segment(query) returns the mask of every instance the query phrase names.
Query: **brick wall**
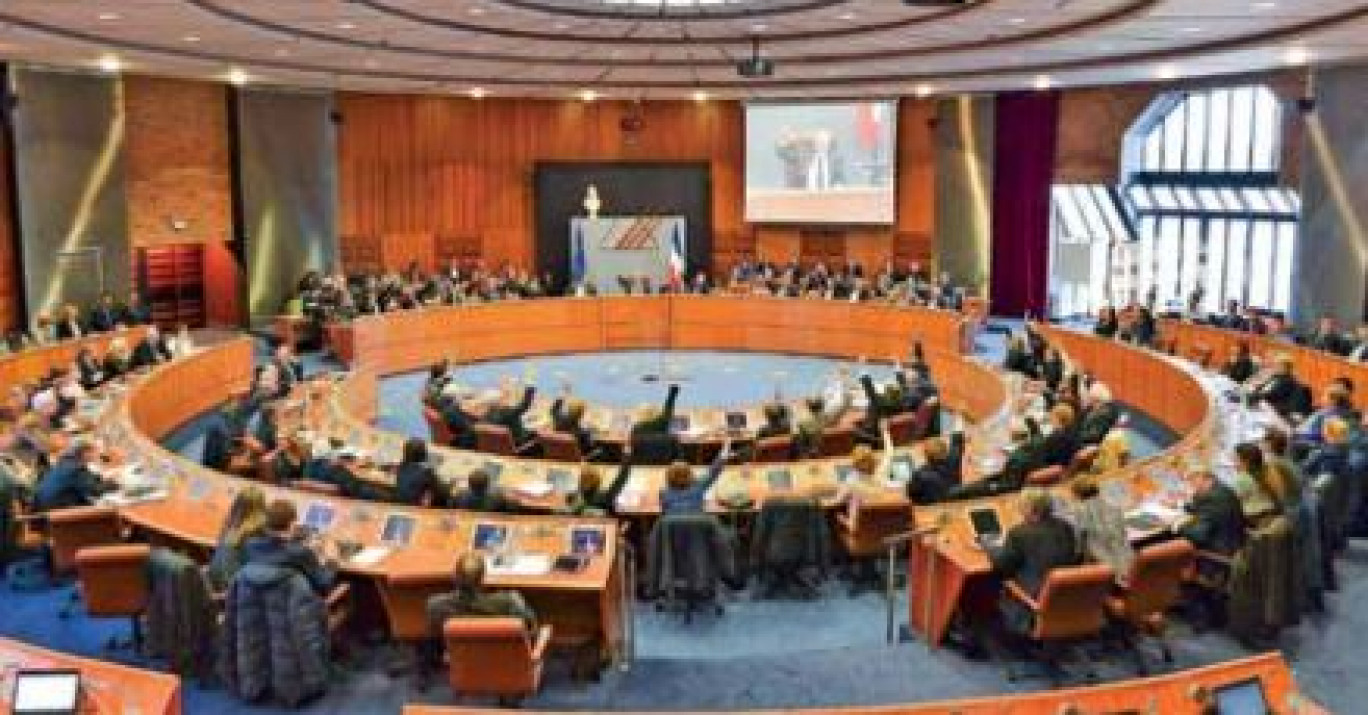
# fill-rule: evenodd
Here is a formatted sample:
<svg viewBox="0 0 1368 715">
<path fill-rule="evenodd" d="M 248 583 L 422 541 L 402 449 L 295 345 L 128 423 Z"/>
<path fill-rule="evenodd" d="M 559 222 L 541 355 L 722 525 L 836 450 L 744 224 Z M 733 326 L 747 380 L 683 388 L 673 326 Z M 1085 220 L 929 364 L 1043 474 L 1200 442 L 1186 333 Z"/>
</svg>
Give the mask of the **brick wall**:
<svg viewBox="0 0 1368 715">
<path fill-rule="evenodd" d="M 136 76 L 124 78 L 125 144 L 125 163 L 130 243 L 135 247 L 175 243 L 224 242 L 232 236 L 229 138 L 228 134 L 225 84 Z"/>
</svg>

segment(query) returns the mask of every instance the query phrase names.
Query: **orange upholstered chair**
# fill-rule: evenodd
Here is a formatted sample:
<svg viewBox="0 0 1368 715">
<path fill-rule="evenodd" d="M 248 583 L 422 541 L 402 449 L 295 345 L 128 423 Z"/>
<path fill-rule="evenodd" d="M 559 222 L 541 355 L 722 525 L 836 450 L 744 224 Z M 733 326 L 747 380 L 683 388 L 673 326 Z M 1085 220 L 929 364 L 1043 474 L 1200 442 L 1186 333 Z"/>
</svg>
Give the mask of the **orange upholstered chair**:
<svg viewBox="0 0 1368 715">
<path fill-rule="evenodd" d="M 1125 626 L 1129 642 L 1135 653 L 1138 671 L 1144 675 L 1148 669 L 1134 637 L 1147 635 L 1156 639 L 1159 643 L 1164 662 L 1172 663 L 1172 652 L 1163 637 L 1166 630 L 1166 613 L 1181 597 L 1184 578 L 1195 562 L 1196 552 L 1191 543 L 1183 539 L 1175 539 L 1144 548 L 1137 553 L 1121 593 L 1108 599 L 1106 607 L 1110 616 Z"/>
<path fill-rule="evenodd" d="M 53 570 L 55 574 L 66 575 L 73 573 L 76 567 L 76 553 L 85 547 L 115 544 L 123 541 L 123 534 L 117 511 L 108 507 L 73 507 L 46 512 L 47 531 L 52 551 Z"/>
<path fill-rule="evenodd" d="M 446 621 L 443 634 L 449 663 L 449 680 L 453 692 L 458 695 L 497 696 L 502 704 L 515 704 L 525 697 L 536 693 L 539 689 L 545 656 L 551 640 L 551 626 L 543 626 L 530 637 L 520 619 L 501 617 L 474 617 L 470 618 L 453 618 Z"/>
<path fill-rule="evenodd" d="M 854 447 L 856 434 L 854 427 L 843 426 L 825 428 L 818 437 L 817 457 L 827 457 L 848 456 Z"/>
<path fill-rule="evenodd" d="M 1042 647 L 1042 654 L 1052 677 L 1057 676 L 1060 651 L 1067 643 L 1098 635 L 1107 622 L 1105 603 L 1114 583 L 1114 575 L 1111 569 L 1101 564 L 1053 569 L 1048 575 L 1037 599 L 1033 599 L 1017 581 L 1008 581 L 1005 585 L 1007 596 L 1023 604 L 1034 616 L 1033 626 L 1027 636 Z M 1020 676 L 1010 669 L 1007 678 L 1013 682 Z"/>
<path fill-rule="evenodd" d="M 853 575 L 854 581 L 853 590 L 858 590 L 863 586 L 875 585 L 879 577 L 878 565 L 887 551 L 884 539 L 910 531 L 913 524 L 913 512 L 906 503 L 863 504 L 856 500 L 848 510 L 836 514 L 837 537 L 851 561 L 859 566 Z"/>
<path fill-rule="evenodd" d="M 451 590 L 452 577 L 449 572 L 430 572 L 398 573 L 377 581 L 382 602 L 386 612 L 392 640 L 408 651 L 407 656 L 416 663 L 415 672 L 421 687 L 425 687 L 427 680 L 427 671 L 419 645 L 437 636 L 429 630 L 426 607 L 428 599 L 433 596 Z"/>
<path fill-rule="evenodd" d="M 144 544 L 93 546 L 80 549 L 75 556 L 75 568 L 87 614 L 93 617 L 125 617 L 131 619 L 132 647 L 137 651 L 141 651 L 143 641 L 140 618 L 147 608 L 149 593 L 148 564 L 152 548 Z M 121 645 L 112 638 L 106 647 L 112 649 Z"/>
<path fill-rule="evenodd" d="M 424 406 L 423 415 L 429 429 L 432 442 L 446 446 L 451 446 L 455 437 L 439 411 L 431 407 Z"/>
<path fill-rule="evenodd" d="M 918 413 L 902 413 L 889 418 L 887 422 L 891 439 L 895 445 L 904 445 L 915 441 L 918 437 L 917 431 Z"/>
<path fill-rule="evenodd" d="M 511 432 L 505 425 L 479 424 L 475 426 L 476 446 L 477 451 L 504 456 L 516 456 L 529 450 L 537 444 L 534 440 L 522 445 L 516 445 Z"/>
<path fill-rule="evenodd" d="M 756 442 L 752 457 L 752 461 L 756 463 L 773 463 L 790 461 L 793 457 L 794 439 L 792 435 L 780 435 L 778 436 L 761 439 Z"/>
<path fill-rule="evenodd" d="M 575 435 L 565 432 L 547 431 L 538 434 L 538 440 L 542 447 L 544 457 L 553 460 L 567 462 L 579 462 L 584 460 L 585 456 Z"/>
<path fill-rule="evenodd" d="M 1026 484 L 1034 486 L 1051 486 L 1058 483 L 1063 479 L 1065 472 L 1064 467 L 1056 465 L 1034 470 L 1027 475 Z"/>
</svg>

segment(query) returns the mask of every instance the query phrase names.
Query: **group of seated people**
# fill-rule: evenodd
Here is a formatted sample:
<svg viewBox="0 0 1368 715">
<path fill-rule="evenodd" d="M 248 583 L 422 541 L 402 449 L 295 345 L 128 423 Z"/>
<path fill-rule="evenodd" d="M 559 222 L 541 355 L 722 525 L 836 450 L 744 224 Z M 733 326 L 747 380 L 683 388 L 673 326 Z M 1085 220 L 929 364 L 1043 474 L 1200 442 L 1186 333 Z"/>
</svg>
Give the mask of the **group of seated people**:
<svg viewBox="0 0 1368 715">
<path fill-rule="evenodd" d="M 62 306 L 57 317 L 47 313 L 39 313 L 29 329 L 18 328 L 8 331 L 0 343 L 0 354 L 11 353 L 124 328 L 152 324 L 152 315 L 150 306 L 138 291 L 134 289 L 125 302 L 117 302 L 111 293 L 103 293 L 96 304 L 92 306 L 83 314 L 80 308 L 74 304 L 69 303 Z"/>
<path fill-rule="evenodd" d="M 732 292 L 786 297 L 802 297 L 852 301 L 881 300 L 906 305 L 914 305 L 958 310 L 963 306 L 964 291 L 953 283 L 947 272 L 931 278 L 915 261 L 901 266 L 891 259 L 876 273 L 866 270 L 862 264 L 852 260 L 833 268 L 820 261 L 808 267 L 796 261 L 781 264 L 765 261 L 742 261 L 732 268 L 729 287 Z"/>
</svg>

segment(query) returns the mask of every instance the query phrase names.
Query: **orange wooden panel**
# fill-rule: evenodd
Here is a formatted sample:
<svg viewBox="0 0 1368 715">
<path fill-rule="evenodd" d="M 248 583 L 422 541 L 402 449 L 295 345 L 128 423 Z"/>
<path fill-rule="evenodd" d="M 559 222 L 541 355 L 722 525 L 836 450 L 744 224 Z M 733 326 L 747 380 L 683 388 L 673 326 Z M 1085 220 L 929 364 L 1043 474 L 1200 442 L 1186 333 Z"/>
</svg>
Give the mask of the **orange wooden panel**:
<svg viewBox="0 0 1368 715">
<path fill-rule="evenodd" d="M 141 713 L 145 715 L 179 715 L 182 711 L 180 692 L 180 679 L 176 676 L 52 651 L 7 638 L 0 638 L 0 661 L 15 669 L 73 669 L 80 672 L 82 680 L 83 711 L 88 703 L 91 712 L 108 713 Z M 9 711 L 12 704 L 7 700 L 13 695 L 10 689 L 0 690 L 0 710 Z"/>
</svg>

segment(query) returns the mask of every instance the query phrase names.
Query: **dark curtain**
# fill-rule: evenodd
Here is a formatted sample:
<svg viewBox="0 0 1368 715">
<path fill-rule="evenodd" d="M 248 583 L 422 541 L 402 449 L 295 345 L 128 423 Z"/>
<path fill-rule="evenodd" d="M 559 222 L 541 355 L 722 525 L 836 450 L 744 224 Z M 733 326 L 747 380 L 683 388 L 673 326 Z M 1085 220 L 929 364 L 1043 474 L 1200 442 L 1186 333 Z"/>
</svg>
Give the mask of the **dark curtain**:
<svg viewBox="0 0 1368 715">
<path fill-rule="evenodd" d="M 1048 278 L 1048 248 L 1052 185 L 1056 147 L 1059 95 L 1054 90 L 1000 94 L 996 101 L 995 149 L 992 207 L 991 299 L 993 314 L 1018 317 L 1027 311 L 1040 316 L 1046 309 Z"/>
<path fill-rule="evenodd" d="M 534 192 L 536 207 L 536 270 L 552 272 L 558 284 L 565 284 L 569 273 L 569 229 L 571 216 L 584 215 L 582 204 L 587 185 L 595 184 L 604 206 L 603 216 L 678 215 L 686 219 L 686 274 L 710 269 L 712 246 L 710 169 L 708 163 L 694 162 L 663 163 L 541 162 L 535 168 Z"/>
</svg>

